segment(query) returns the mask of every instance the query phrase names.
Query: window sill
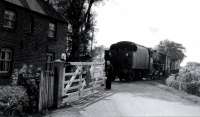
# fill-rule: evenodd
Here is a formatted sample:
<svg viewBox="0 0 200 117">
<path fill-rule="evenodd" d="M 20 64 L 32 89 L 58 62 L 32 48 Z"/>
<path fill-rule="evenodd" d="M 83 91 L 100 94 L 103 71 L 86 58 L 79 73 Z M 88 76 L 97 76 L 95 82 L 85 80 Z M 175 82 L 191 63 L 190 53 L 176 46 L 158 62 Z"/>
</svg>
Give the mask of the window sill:
<svg viewBox="0 0 200 117">
<path fill-rule="evenodd" d="M 11 75 L 11 73 L 9 72 L 2 72 L 1 70 L 0 74 L 0 78 L 5 77 L 10 77 Z"/>
<path fill-rule="evenodd" d="M 52 40 L 56 41 L 56 37 L 47 37 L 48 40 Z"/>
<path fill-rule="evenodd" d="M 33 36 L 34 35 L 33 32 L 25 32 L 24 34 L 28 36 Z"/>
<path fill-rule="evenodd" d="M 3 30 L 9 32 L 15 32 L 15 30 L 16 29 L 12 28 L 3 27 Z"/>
<path fill-rule="evenodd" d="M 8 71 L 0 71 L 0 75 L 2 73 L 8 73 Z"/>
</svg>

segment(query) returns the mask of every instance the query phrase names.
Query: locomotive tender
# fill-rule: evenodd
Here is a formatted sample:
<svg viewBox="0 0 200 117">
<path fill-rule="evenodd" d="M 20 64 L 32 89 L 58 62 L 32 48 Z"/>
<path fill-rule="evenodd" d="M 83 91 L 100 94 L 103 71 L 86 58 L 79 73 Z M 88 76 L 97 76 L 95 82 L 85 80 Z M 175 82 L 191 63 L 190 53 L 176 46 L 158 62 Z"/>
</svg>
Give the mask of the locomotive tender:
<svg viewBox="0 0 200 117">
<path fill-rule="evenodd" d="M 143 78 L 144 77 L 151 77 L 151 78 L 159 75 L 164 75 L 168 73 L 170 68 L 170 61 L 169 57 L 164 54 L 157 52 L 156 51 L 138 44 L 132 42 L 126 41 L 122 41 L 111 45 L 109 50 L 105 52 L 106 60 L 106 61 L 110 61 L 110 63 L 112 66 L 112 71 L 108 71 L 111 72 L 112 72 L 112 76 L 113 80 L 117 77 L 121 80 L 124 79 L 127 81 L 134 80 L 138 80 Z"/>
</svg>

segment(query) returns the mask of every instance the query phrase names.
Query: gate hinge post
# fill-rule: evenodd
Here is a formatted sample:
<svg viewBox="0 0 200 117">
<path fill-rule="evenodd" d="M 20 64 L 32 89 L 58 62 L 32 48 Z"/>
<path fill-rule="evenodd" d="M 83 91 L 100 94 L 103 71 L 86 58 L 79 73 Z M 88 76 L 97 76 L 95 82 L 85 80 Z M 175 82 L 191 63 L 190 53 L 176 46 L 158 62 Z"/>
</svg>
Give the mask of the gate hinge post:
<svg viewBox="0 0 200 117">
<path fill-rule="evenodd" d="M 63 61 L 59 59 L 58 59 L 54 61 L 55 71 L 56 72 L 58 72 L 54 74 L 56 74 L 55 79 L 56 81 L 57 79 L 57 85 L 54 86 L 57 86 L 53 89 L 57 89 L 54 91 L 57 92 L 57 95 L 53 97 L 55 97 L 58 98 L 54 100 L 56 100 L 56 107 L 59 108 L 61 106 L 62 102 L 63 87 L 64 76 L 65 70 L 64 71 L 65 61 Z"/>
</svg>

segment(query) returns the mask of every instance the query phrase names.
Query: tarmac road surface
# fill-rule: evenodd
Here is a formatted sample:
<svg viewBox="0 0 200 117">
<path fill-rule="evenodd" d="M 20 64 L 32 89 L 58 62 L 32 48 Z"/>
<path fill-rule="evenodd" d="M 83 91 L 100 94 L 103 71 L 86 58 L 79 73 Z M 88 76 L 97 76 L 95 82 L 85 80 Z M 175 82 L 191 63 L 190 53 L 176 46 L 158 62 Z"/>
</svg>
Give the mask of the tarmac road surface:
<svg viewBox="0 0 200 117">
<path fill-rule="evenodd" d="M 46 116 L 48 117 L 127 117 L 142 116 L 140 117 L 147 116 L 187 116 L 191 117 L 192 116 L 200 116 L 200 97 L 195 96 L 187 94 L 183 92 L 175 90 L 157 82 L 153 81 L 139 81 L 137 82 L 126 83 L 120 82 L 114 82 L 112 85 L 111 95 L 100 100 L 87 106 L 79 108 L 78 107 L 69 109 L 63 109 L 59 111 L 54 112 Z"/>
</svg>

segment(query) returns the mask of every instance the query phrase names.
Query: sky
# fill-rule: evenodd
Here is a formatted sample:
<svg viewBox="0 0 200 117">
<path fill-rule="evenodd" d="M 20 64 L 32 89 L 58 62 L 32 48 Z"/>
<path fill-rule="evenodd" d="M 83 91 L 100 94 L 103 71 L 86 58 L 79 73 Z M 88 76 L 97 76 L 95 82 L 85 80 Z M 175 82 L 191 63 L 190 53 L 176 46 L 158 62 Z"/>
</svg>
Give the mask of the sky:
<svg viewBox="0 0 200 117">
<path fill-rule="evenodd" d="M 97 30 L 95 34 L 95 40 L 97 41 L 97 45 L 104 45 L 108 47 L 112 44 L 121 41 L 131 41 L 147 47 L 155 47 L 161 41 L 167 39 L 179 43 L 183 44 L 186 48 L 186 52 L 185 53 L 187 57 L 184 60 L 181 65 L 185 65 L 187 62 L 191 61 L 200 62 L 200 54 L 198 53 L 200 50 L 200 0 L 104 0 L 106 4 L 97 6 L 95 9 L 97 15 L 96 18 L 97 23 L 96 26 Z"/>
</svg>

